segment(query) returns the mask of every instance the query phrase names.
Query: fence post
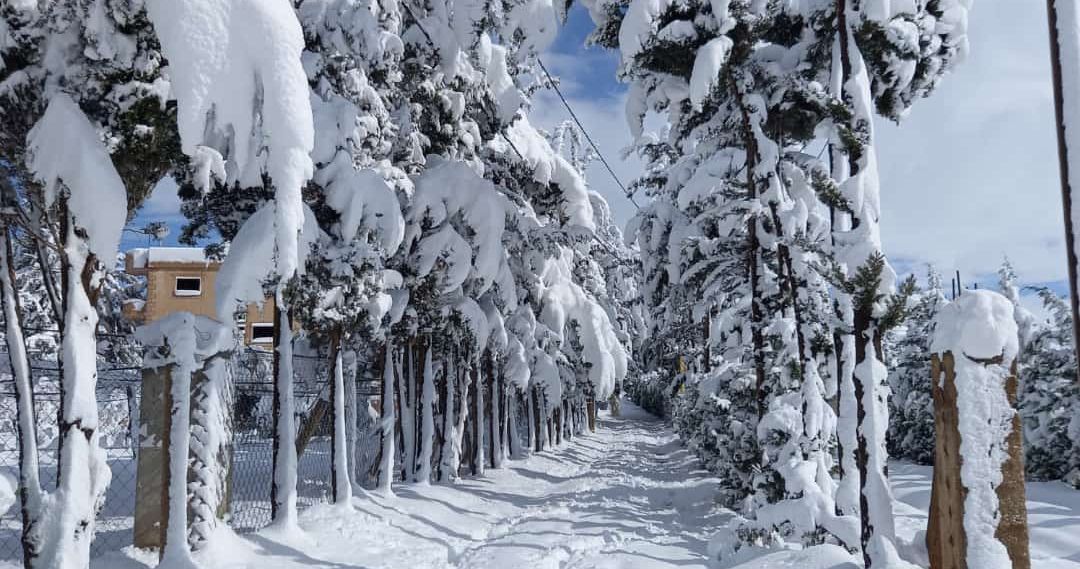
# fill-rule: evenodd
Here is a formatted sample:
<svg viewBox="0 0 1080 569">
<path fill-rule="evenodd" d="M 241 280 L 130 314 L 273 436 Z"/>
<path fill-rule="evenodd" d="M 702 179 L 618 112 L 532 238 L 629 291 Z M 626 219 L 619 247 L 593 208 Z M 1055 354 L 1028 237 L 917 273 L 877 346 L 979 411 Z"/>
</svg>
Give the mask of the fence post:
<svg viewBox="0 0 1080 569">
<path fill-rule="evenodd" d="M 171 388 L 169 368 L 143 368 L 141 384 L 139 447 L 137 454 L 137 472 L 133 546 L 140 548 L 159 548 L 163 542 L 165 504 L 167 500 L 164 470 L 166 464 L 165 447 L 168 436 L 169 423 L 165 396 Z"/>
<path fill-rule="evenodd" d="M 170 507 L 169 493 L 170 473 L 170 449 L 186 447 L 188 458 L 184 475 L 186 485 L 195 484 L 203 488 L 185 501 L 187 528 L 183 533 L 195 549 L 205 542 L 228 509 L 230 476 L 232 457 L 231 416 L 231 371 L 229 367 L 233 344 L 231 328 L 208 318 L 183 312 L 172 314 L 138 329 L 136 335 L 145 348 L 140 409 L 140 436 L 138 457 L 134 530 L 135 547 L 165 549 Z M 187 410 L 189 445 L 174 445 L 172 439 L 174 403 L 173 385 L 175 381 L 189 382 Z"/>
<path fill-rule="evenodd" d="M 1030 569 L 1020 422 L 1016 408 L 1017 392 L 1016 362 L 1018 339 L 1011 302 L 995 292 L 970 290 L 943 309 L 936 319 L 931 361 L 936 441 L 929 523 L 926 540 L 932 569 Z"/>
</svg>

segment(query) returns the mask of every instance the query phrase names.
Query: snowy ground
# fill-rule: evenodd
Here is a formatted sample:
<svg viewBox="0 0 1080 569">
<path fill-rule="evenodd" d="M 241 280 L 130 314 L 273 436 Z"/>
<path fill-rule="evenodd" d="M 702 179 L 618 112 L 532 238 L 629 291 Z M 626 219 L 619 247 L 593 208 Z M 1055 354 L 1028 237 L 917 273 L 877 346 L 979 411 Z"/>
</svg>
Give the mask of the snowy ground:
<svg viewBox="0 0 1080 569">
<path fill-rule="evenodd" d="M 1027 487 L 1028 509 L 1032 565 L 1036 569 L 1080 569 L 1080 492 L 1060 482 L 1028 482 Z M 909 542 L 922 543 L 927 521 L 931 492 L 932 467 L 893 462 L 890 466 L 890 480 L 896 500 L 897 529 L 898 537 Z"/>
<path fill-rule="evenodd" d="M 714 481 L 698 465 L 661 421 L 630 405 L 625 405 L 622 419 L 602 418 L 597 434 L 578 438 L 559 449 L 535 455 L 524 461 L 511 461 L 508 468 L 450 486 L 398 486 L 396 499 L 363 492 L 355 498 L 355 513 L 343 516 L 331 506 L 314 506 L 301 514 L 301 525 L 307 532 L 307 543 L 259 534 L 249 537 L 252 551 L 242 554 L 234 543 L 204 558 L 208 569 L 377 568 L 414 569 L 428 568 L 511 569 L 577 567 L 618 568 L 679 568 L 706 567 L 706 544 L 714 528 L 724 524 L 729 515 L 713 505 Z M 99 559 L 93 569 L 142 569 L 154 559 L 130 553 L 128 558 L 115 555 Z"/>
<path fill-rule="evenodd" d="M 709 567 L 706 553 L 709 536 L 728 521 L 731 515 L 713 505 L 714 480 L 701 470 L 662 422 L 626 403 L 622 419 L 603 416 L 598 432 L 523 461 L 512 461 L 506 469 L 450 486 L 398 486 L 395 499 L 361 492 L 354 500 L 355 512 L 344 514 L 331 506 L 315 506 L 300 514 L 304 537 L 261 534 L 222 541 L 214 551 L 200 557 L 206 569 L 350 569 L 371 568 L 552 569 L 559 568 L 636 569 Z M 1029 508 L 1032 528 L 1033 566 L 1042 569 L 1080 569 L 1080 494 L 1058 483 L 1029 485 Z M 898 531 L 909 542 L 924 528 L 930 490 L 929 468 L 894 463 L 891 474 L 897 498 Z M 778 552 L 746 562 L 740 569 L 789 568 L 807 569 L 850 568 L 849 557 L 832 547 L 803 552 Z M 155 565 L 155 555 L 131 551 L 98 559 L 92 569 L 146 569 Z"/>
</svg>

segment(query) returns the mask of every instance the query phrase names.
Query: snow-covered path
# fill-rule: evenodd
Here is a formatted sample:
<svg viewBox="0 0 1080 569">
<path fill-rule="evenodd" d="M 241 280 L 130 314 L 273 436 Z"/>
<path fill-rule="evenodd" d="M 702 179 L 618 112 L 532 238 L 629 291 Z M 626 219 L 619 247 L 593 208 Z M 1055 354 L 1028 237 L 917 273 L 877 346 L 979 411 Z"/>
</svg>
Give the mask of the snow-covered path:
<svg viewBox="0 0 1080 569">
<path fill-rule="evenodd" d="M 394 499 L 361 492 L 354 499 L 355 512 L 345 513 L 331 506 L 314 507 L 301 515 L 304 538 L 260 534 L 238 541 L 230 540 L 201 558 L 213 569 L 371 568 L 414 569 L 428 568 L 495 569 L 568 568 L 705 568 L 707 539 L 731 515 L 714 505 L 716 481 L 703 471 L 660 420 L 625 402 L 621 419 L 601 415 L 598 431 L 522 461 L 509 461 L 506 468 L 450 486 L 397 486 Z M 129 558 L 108 557 L 95 564 L 95 569 L 122 569 L 146 566 Z"/>
</svg>

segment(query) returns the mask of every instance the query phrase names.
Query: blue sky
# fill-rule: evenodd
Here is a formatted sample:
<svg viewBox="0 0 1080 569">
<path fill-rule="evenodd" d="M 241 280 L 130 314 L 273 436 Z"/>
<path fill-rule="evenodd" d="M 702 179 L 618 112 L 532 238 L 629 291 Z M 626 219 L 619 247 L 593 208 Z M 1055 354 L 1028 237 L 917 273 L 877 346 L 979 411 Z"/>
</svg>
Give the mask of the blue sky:
<svg viewBox="0 0 1080 569">
<path fill-rule="evenodd" d="M 971 54 L 929 99 L 918 102 L 900 126 L 881 121 L 877 124 L 878 155 L 882 184 L 882 235 L 887 252 L 899 272 L 925 273 L 924 264 L 932 263 L 947 276 L 960 269 L 964 283 L 979 282 L 982 287 L 993 286 L 1001 260 L 1008 255 L 1026 284 L 1045 285 L 1064 292 L 1064 251 L 1051 100 L 1044 5 L 1026 0 L 998 0 L 975 4 L 970 19 Z M 616 80 L 617 55 L 601 48 L 583 46 L 593 24 L 585 10 L 575 4 L 557 38 L 543 57 L 550 71 L 560 78 L 563 91 L 624 184 L 639 174 L 641 165 L 634 157 L 624 160 L 620 153 L 630 142 L 623 112 L 626 88 Z M 129 226 L 140 227 L 150 220 L 165 220 L 175 226 L 165 245 L 175 244 L 180 218 L 174 189 L 165 183 Z M 624 224 L 635 212 L 600 163 L 593 163 L 588 172 L 590 185 L 607 197 L 619 222 Z M 551 128 L 570 117 L 552 93 L 537 94 L 530 119 L 540 127 Z M 145 246 L 146 237 L 125 232 L 123 247 Z"/>
</svg>

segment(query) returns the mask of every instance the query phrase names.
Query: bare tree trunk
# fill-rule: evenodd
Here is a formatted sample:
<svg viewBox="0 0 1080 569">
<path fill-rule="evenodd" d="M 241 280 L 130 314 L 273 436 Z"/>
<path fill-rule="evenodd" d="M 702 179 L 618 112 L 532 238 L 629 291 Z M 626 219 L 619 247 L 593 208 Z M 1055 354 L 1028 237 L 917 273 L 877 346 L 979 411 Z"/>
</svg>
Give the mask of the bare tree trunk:
<svg viewBox="0 0 1080 569">
<path fill-rule="evenodd" d="M 33 568 L 40 551 L 36 534 L 40 516 L 42 493 L 39 468 L 32 381 L 23 330 L 22 312 L 15 285 L 16 279 L 13 248 L 9 229 L 6 224 L 0 227 L 0 256 L 0 302 L 3 308 L 5 327 L 5 341 L 13 374 L 16 402 L 16 426 L 19 448 L 19 495 L 22 524 L 21 542 L 25 567 Z"/>
<path fill-rule="evenodd" d="M 296 493 L 298 453 L 297 455 L 294 408 L 292 354 L 292 334 L 291 321 L 280 290 L 275 300 L 273 362 L 275 380 L 272 410 L 274 423 L 272 488 L 271 493 L 271 518 L 274 523 L 286 528 L 294 527 L 297 522 Z"/>
<path fill-rule="evenodd" d="M 1055 114 L 1060 180 L 1063 205 L 1067 265 L 1073 333 L 1074 349 L 1080 355 L 1080 277 L 1077 273 L 1080 269 L 1073 217 L 1080 205 L 1074 202 L 1071 183 L 1072 167 L 1080 168 L 1080 164 L 1070 164 L 1068 142 L 1067 127 L 1080 128 L 1080 125 L 1067 125 L 1065 109 L 1067 105 L 1076 105 L 1079 93 L 1066 91 L 1064 75 L 1067 73 L 1073 80 L 1077 76 L 1076 61 L 1070 60 L 1063 66 L 1061 37 L 1059 33 L 1060 18 L 1056 0 L 1047 0 L 1047 7 Z M 1075 52 L 1080 46 L 1064 45 L 1068 54 L 1066 58 L 1076 57 Z M 1064 21 L 1065 26 L 1075 26 L 1075 22 Z M 1075 89 L 1075 85 L 1070 83 L 1070 87 Z M 1078 380 L 1080 380 L 1080 370 L 1078 370 Z"/>
<path fill-rule="evenodd" d="M 102 502 L 109 480 L 107 460 L 99 444 L 97 397 L 96 329 L 98 321 L 97 304 L 104 267 L 90 248 L 84 232 L 77 231 L 65 198 L 61 199 L 62 225 L 61 262 L 63 277 L 64 330 L 61 340 L 63 374 L 60 383 L 59 427 L 57 481 L 57 499 L 50 507 L 64 513 L 53 536 L 44 537 L 54 543 L 42 543 L 41 553 L 64 551 L 68 554 L 67 561 L 77 566 L 89 565 L 89 545 L 94 533 L 96 513 Z"/>
<path fill-rule="evenodd" d="M 345 401 L 346 397 L 342 350 L 342 333 L 340 329 L 334 331 L 331 335 L 329 352 L 331 364 L 330 376 L 332 380 L 330 395 L 330 405 L 333 417 L 331 465 L 331 484 L 334 503 L 348 505 L 352 498 L 352 484 L 350 474 L 350 464 L 348 458 Z"/>
<path fill-rule="evenodd" d="M 764 296 L 761 286 L 761 260 L 759 254 L 761 244 L 757 229 L 757 217 L 751 214 L 746 221 L 747 241 L 747 262 L 749 269 L 749 284 L 751 296 L 751 336 L 755 378 L 755 395 L 757 406 L 757 415 L 759 419 L 764 415 L 767 395 L 766 388 L 764 327 Z M 750 112 L 746 105 L 745 96 L 740 89 L 736 80 L 729 72 L 729 80 L 733 95 L 739 106 L 743 123 L 744 137 L 746 141 L 746 173 L 748 200 L 756 200 L 759 193 L 756 174 L 760 158 Z"/>
</svg>

